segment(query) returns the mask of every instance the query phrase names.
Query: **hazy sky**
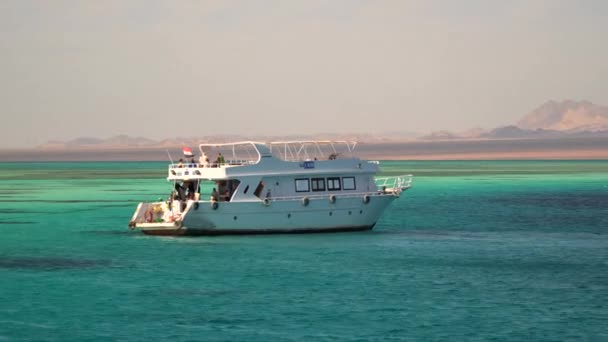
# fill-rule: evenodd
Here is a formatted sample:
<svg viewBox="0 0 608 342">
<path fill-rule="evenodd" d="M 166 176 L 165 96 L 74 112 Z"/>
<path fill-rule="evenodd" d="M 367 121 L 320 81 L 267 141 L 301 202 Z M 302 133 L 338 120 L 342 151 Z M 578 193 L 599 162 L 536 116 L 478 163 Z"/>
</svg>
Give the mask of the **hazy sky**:
<svg viewBox="0 0 608 342">
<path fill-rule="evenodd" d="M 329 132 L 357 132 L 462 130 L 478 126 L 488 128 L 512 123 L 548 99 L 585 99 L 608 106 L 608 1 L 554 0 L 492 1 L 486 0 L 398 1 L 150 1 L 57 1 L 1 0 L 0 5 L 0 147 L 32 146 L 54 139 L 64 140 L 86 136 L 106 138 L 118 134 L 159 138 L 231 133 L 272 135 Z"/>
</svg>

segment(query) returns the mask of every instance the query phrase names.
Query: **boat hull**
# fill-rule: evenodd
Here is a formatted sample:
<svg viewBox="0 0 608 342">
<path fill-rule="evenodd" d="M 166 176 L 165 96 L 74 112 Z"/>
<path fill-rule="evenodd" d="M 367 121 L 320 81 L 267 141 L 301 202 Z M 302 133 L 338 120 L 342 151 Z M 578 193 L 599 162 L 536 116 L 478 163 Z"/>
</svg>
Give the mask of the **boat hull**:
<svg viewBox="0 0 608 342">
<path fill-rule="evenodd" d="M 154 235 L 223 235 L 309 233 L 358 231 L 372 230 L 384 210 L 397 197 L 389 195 L 365 197 L 336 197 L 333 202 L 329 197 L 313 198 L 307 200 L 299 199 L 264 202 L 220 202 L 215 205 L 207 201 L 189 202 L 181 222 L 177 225 L 173 224 L 152 226 L 138 226 L 145 234 Z"/>
<path fill-rule="evenodd" d="M 144 234 L 160 236 L 208 236 L 231 235 L 256 235 L 279 234 L 295 234 L 318 233 L 327 233 L 348 232 L 367 231 L 372 230 L 374 225 L 370 226 L 350 227 L 319 228 L 317 229 L 303 229 L 281 228 L 263 229 L 210 229 L 188 228 L 148 229 L 142 230 Z"/>
</svg>

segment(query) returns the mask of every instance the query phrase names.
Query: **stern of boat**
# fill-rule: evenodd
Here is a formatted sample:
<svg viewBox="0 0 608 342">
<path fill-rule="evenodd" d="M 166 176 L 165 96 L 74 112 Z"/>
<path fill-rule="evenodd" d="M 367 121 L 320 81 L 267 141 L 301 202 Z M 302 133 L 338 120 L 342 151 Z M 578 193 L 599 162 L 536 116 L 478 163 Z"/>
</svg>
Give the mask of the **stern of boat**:
<svg viewBox="0 0 608 342">
<path fill-rule="evenodd" d="M 139 203 L 128 225 L 130 229 L 139 229 L 146 233 L 153 231 L 173 231 L 182 227 L 182 218 L 185 213 L 180 212 L 179 209 L 180 203 L 177 201 L 171 206 L 166 202 Z"/>
</svg>

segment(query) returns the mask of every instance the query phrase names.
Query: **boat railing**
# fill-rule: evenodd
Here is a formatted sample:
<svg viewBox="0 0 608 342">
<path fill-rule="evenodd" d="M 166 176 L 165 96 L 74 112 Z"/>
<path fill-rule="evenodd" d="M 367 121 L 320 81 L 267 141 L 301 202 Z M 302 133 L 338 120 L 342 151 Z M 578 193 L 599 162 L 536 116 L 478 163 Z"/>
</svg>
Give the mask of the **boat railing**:
<svg viewBox="0 0 608 342">
<path fill-rule="evenodd" d="M 319 199 L 329 199 L 334 198 L 338 199 L 343 198 L 363 198 L 366 196 L 372 197 L 376 197 L 389 195 L 393 195 L 395 193 L 387 191 L 378 190 L 376 191 L 356 192 L 348 193 L 338 193 L 334 194 L 330 193 L 315 194 L 309 195 L 287 196 L 279 197 L 270 197 L 261 200 L 266 201 L 285 201 L 302 200 L 306 199 L 310 200 Z"/>
<path fill-rule="evenodd" d="M 379 189 L 382 189 L 386 191 L 396 191 L 400 192 L 412 186 L 413 175 L 401 175 L 399 176 L 379 177 L 375 178 L 375 182 Z"/>
<path fill-rule="evenodd" d="M 130 222 L 130 226 L 134 227 L 135 224 L 140 223 L 147 223 L 158 222 L 162 217 L 162 210 L 160 209 L 163 203 L 164 202 L 151 202 L 149 203 L 139 203 L 133 216 Z"/>
<path fill-rule="evenodd" d="M 357 144 L 356 142 L 342 141 L 325 141 L 320 140 L 316 141 L 277 141 L 269 143 L 269 147 L 274 156 L 281 160 L 293 162 L 304 161 L 329 160 L 348 158 L 354 157 L 353 153 Z"/>
<path fill-rule="evenodd" d="M 250 160 L 238 159 L 234 160 L 230 159 L 231 160 L 225 160 L 225 162 L 221 163 L 214 162 L 210 162 L 206 164 L 195 163 L 185 162 L 181 164 L 177 163 L 169 164 L 169 169 L 180 168 L 209 168 L 228 167 L 237 166 L 252 165 L 257 163 Z"/>
</svg>

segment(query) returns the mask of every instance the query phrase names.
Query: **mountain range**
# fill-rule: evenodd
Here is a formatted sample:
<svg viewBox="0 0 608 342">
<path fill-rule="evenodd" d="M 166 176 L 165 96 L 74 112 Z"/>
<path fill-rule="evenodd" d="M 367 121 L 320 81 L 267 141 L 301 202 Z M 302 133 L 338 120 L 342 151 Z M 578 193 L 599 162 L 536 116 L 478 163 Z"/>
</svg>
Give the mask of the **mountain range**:
<svg viewBox="0 0 608 342">
<path fill-rule="evenodd" d="M 559 102 L 549 101 L 539 107 L 524 117 L 516 124 L 518 128 L 530 130 L 551 130 L 563 132 L 597 132 L 608 131 L 608 107 L 596 105 L 588 101 L 582 101 L 578 102 L 570 100 Z"/>
<path fill-rule="evenodd" d="M 547 138 L 572 137 L 608 137 L 608 107 L 594 104 L 588 101 L 575 101 L 571 100 L 557 101 L 551 100 L 541 105 L 521 118 L 516 124 L 494 128 L 490 130 L 476 129 L 461 133 L 456 133 L 445 131 L 434 132 L 419 138 L 423 140 L 483 139 L 498 139 Z"/>
<path fill-rule="evenodd" d="M 338 134 L 326 133 L 304 136 L 271 136 L 247 137 L 232 135 L 219 135 L 200 137 L 186 137 L 158 140 L 154 140 L 142 137 L 132 137 L 125 135 L 119 135 L 105 139 L 82 137 L 67 141 L 50 141 L 38 147 L 45 149 L 119 148 L 167 148 L 179 146 L 194 146 L 204 142 L 225 142 L 243 140 L 276 141 L 293 140 L 345 140 L 372 143 L 400 142 L 409 141 L 438 141 L 482 139 L 486 140 L 503 139 L 537 139 L 571 137 L 608 137 L 608 107 L 594 104 L 588 101 L 583 101 L 563 100 L 565 101 L 548 101 L 524 116 L 515 124 L 487 130 L 476 128 L 463 132 L 437 131 L 426 135 L 422 135 L 411 132 L 389 132 L 361 134 Z"/>
</svg>

